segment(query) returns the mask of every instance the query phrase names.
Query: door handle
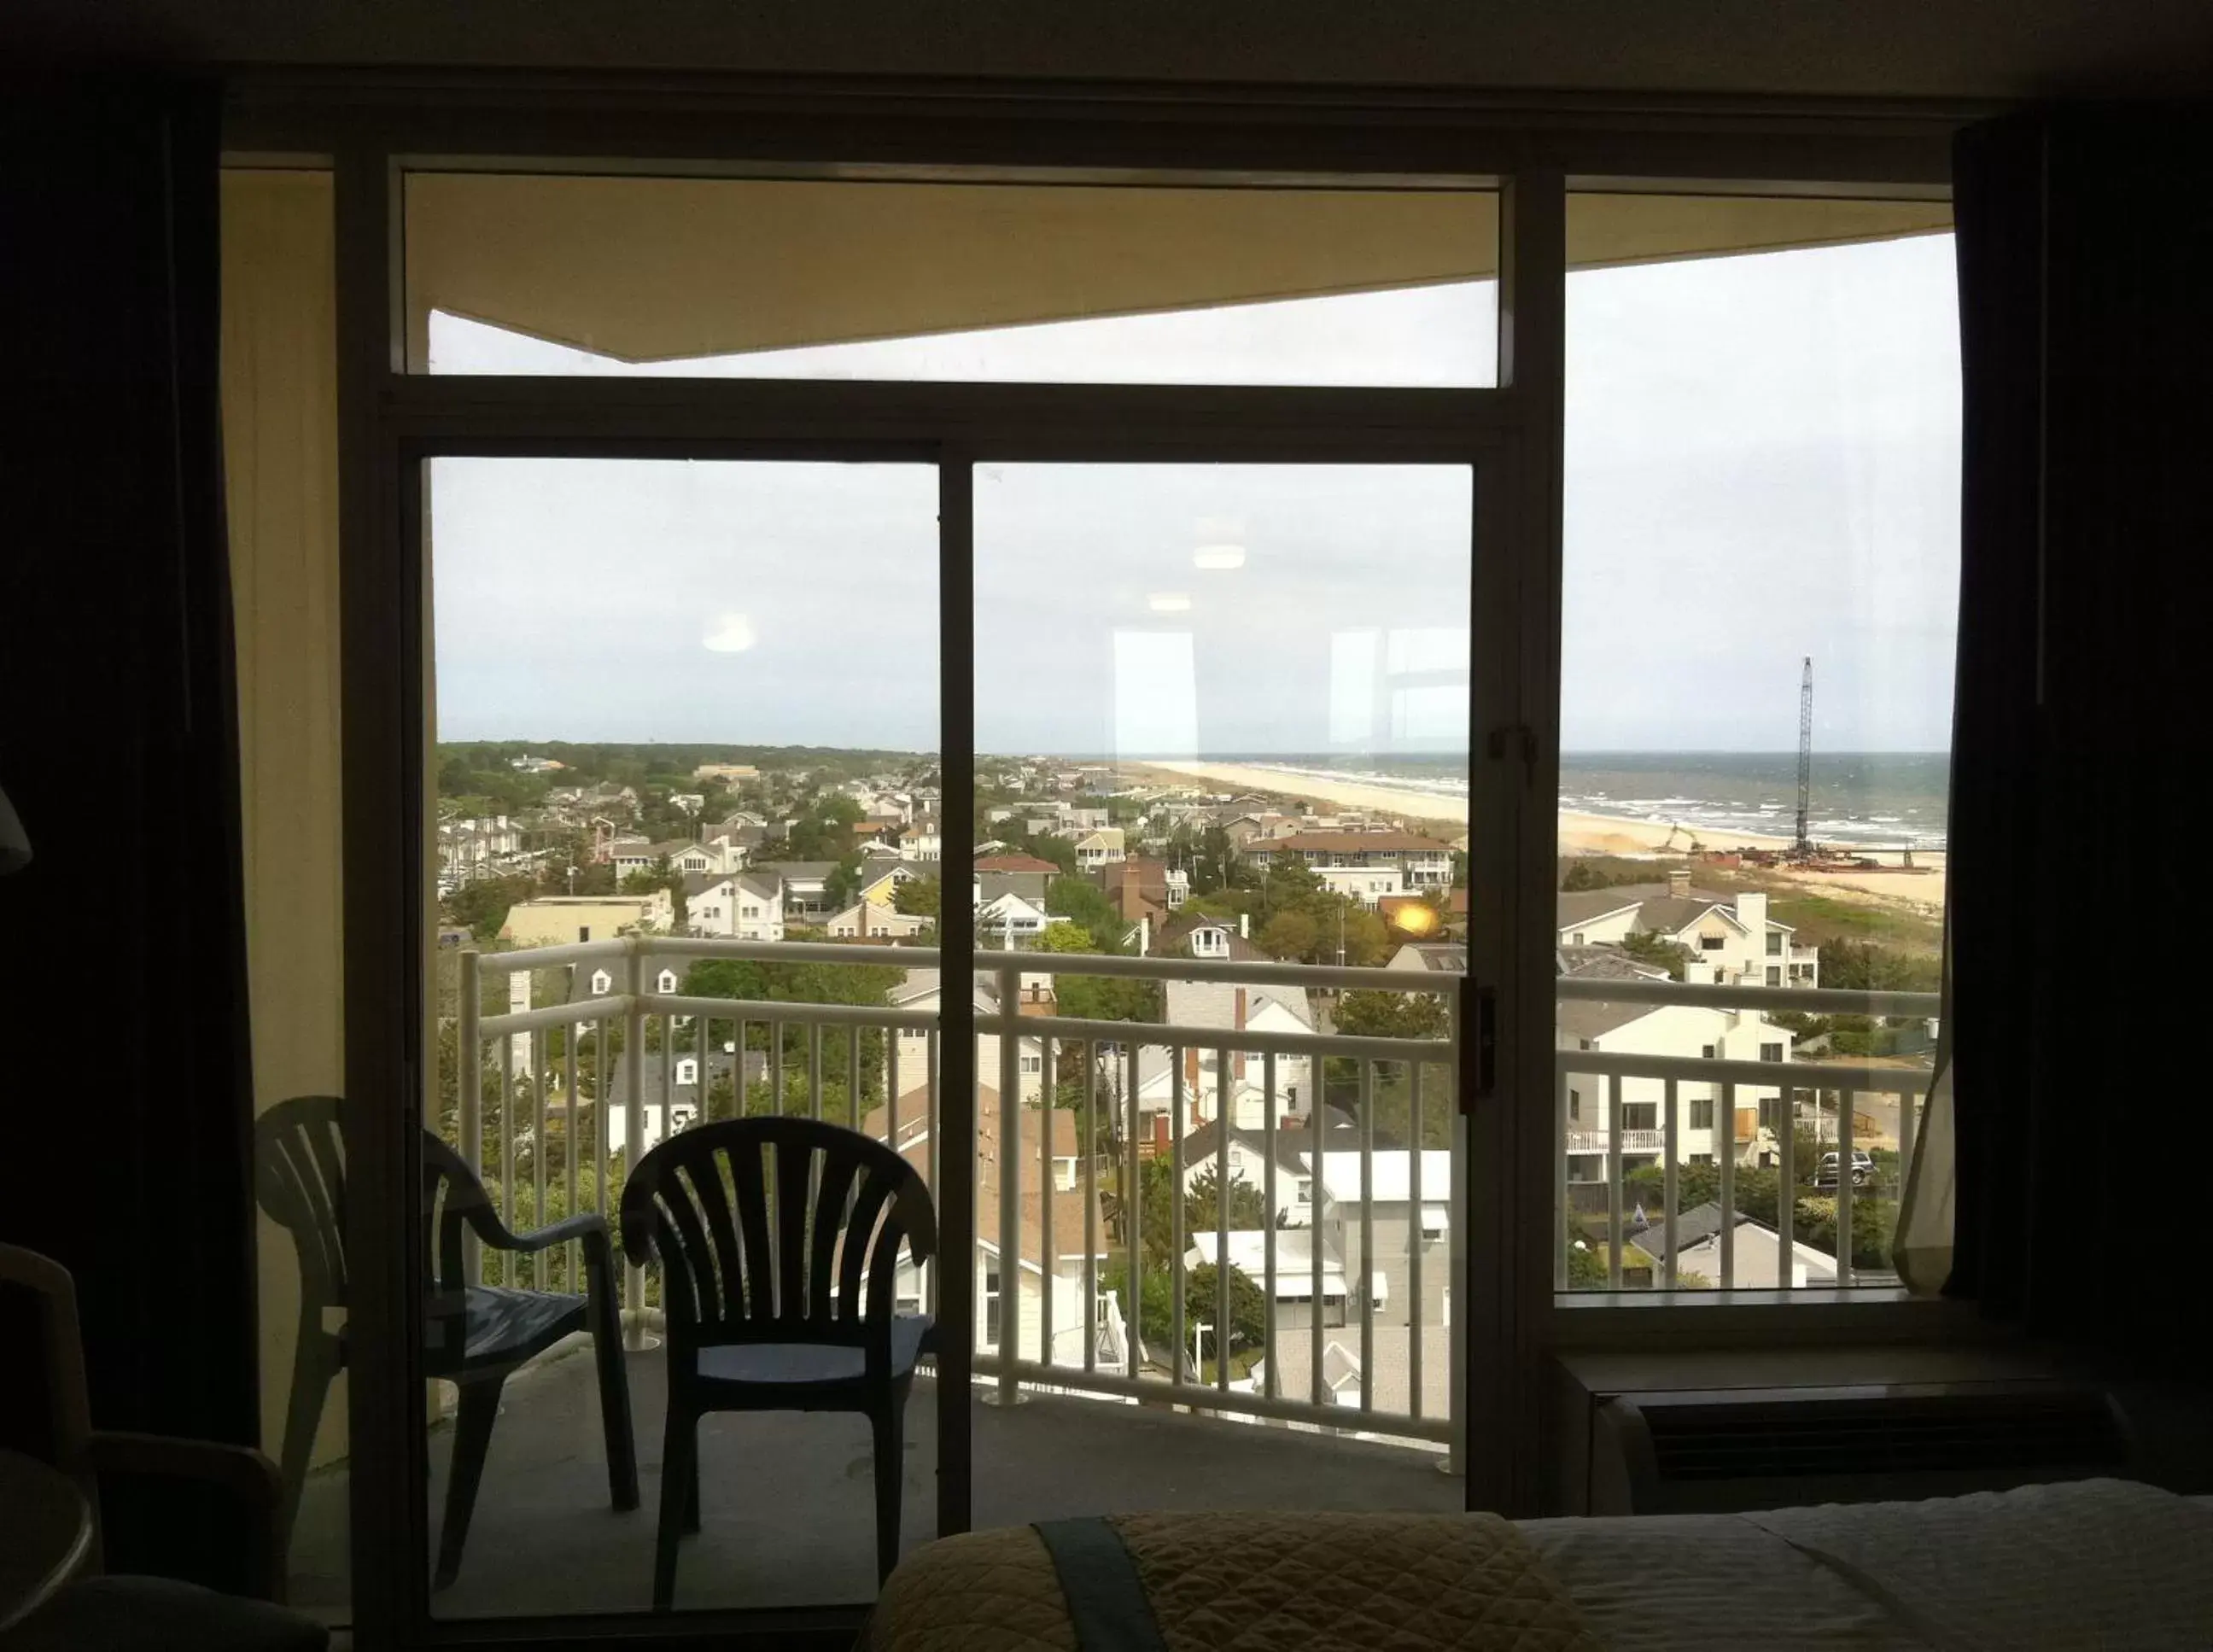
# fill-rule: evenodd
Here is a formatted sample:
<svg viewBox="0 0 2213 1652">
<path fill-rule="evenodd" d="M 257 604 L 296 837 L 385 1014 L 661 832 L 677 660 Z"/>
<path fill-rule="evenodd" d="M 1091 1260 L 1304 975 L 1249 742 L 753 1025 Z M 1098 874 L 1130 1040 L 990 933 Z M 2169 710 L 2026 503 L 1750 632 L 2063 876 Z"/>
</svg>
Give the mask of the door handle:
<svg viewBox="0 0 2213 1652">
<path fill-rule="evenodd" d="M 1473 1060 L 1473 1082 L 1464 1091 L 1470 1102 L 1494 1095 L 1497 1086 L 1497 1000 L 1496 988 L 1482 984 L 1472 989 L 1472 1035 Z M 1471 1107 L 1463 1107 L 1463 1113 L 1472 1112 Z"/>
</svg>

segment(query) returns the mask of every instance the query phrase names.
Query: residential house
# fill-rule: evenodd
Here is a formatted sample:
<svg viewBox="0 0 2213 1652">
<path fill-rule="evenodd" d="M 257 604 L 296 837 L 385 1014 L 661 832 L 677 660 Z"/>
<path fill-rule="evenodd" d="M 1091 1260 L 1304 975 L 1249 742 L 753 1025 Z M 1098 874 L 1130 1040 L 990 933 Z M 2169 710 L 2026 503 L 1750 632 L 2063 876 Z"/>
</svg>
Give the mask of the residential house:
<svg viewBox="0 0 2213 1652">
<path fill-rule="evenodd" d="M 1019 1218 L 1017 1231 L 1009 1235 L 1002 1226 L 1005 1160 L 1000 1092 L 979 1083 L 974 1152 L 978 1184 L 975 1207 L 974 1288 L 976 1348 L 996 1353 L 1005 1340 L 1009 1277 L 1018 1303 L 1020 1332 L 1010 1350 L 1021 1359 L 1082 1367 L 1088 1340 L 1099 1366 L 1113 1370 L 1127 1364 L 1125 1332 L 1118 1294 L 1102 1282 L 1113 1259 L 1092 1183 L 1082 1174 L 1076 1118 L 1064 1109 L 1022 1106 L 1017 1113 Z M 896 1150 L 925 1176 L 930 1173 L 933 1130 L 927 1092 L 920 1086 L 901 1094 Z M 903 1255 L 898 1270 L 897 1305 L 902 1312 L 921 1312 L 930 1300 L 930 1271 L 944 1259 L 919 1264 Z M 863 1133 L 886 1141 L 891 1116 L 879 1107 L 863 1119 Z M 941 1176 L 965 1161 L 968 1143 L 941 1146 Z M 1099 1279 L 1095 1310 L 1087 1310 L 1086 1273 Z M 1096 1250 L 1088 1249 L 1087 1235 L 1096 1235 Z M 1051 1190 L 1042 1186 L 1049 1168 Z"/>
<path fill-rule="evenodd" d="M 1228 983 L 1170 981 L 1165 984 L 1166 1021 L 1177 1027 L 1310 1035 L 1316 1032 L 1315 1012 L 1304 988 L 1235 985 Z M 1215 1121 L 1221 1110 L 1225 1078 L 1221 1051 L 1193 1045 L 1174 1052 L 1160 1045 L 1145 1045 L 1138 1050 L 1137 1105 L 1156 1144 L 1164 1147 L 1176 1129 Z M 1231 1125 L 1241 1129 L 1260 1130 L 1270 1109 L 1267 1058 L 1259 1053 L 1228 1052 L 1227 1084 Z M 1312 1111 L 1315 1077 L 1312 1058 L 1280 1053 L 1275 1058 L 1273 1106 L 1278 1120 L 1304 1121 Z M 1183 1112 L 1180 1120 L 1174 1115 L 1179 1070 Z"/>
<path fill-rule="evenodd" d="M 686 844 L 668 856 L 671 870 L 680 874 L 731 873 L 744 869 L 748 856 L 746 850 L 731 843 L 726 837 L 713 836 L 704 841 Z"/>
<path fill-rule="evenodd" d="M 1320 1322 L 1327 1328 L 1348 1325 L 1350 1289 L 1344 1262 L 1328 1234 L 1308 1228 L 1277 1230 L 1231 1229 L 1226 1236 L 1229 1266 L 1246 1275 L 1270 1297 L 1277 1347 L 1283 1348 L 1285 1333 L 1308 1332 L 1314 1321 L 1314 1302 L 1320 1302 Z M 1189 1267 L 1215 1262 L 1223 1236 L 1215 1230 L 1193 1232 L 1185 1261 Z M 1210 1322 L 1214 1311 L 1212 1303 L 1186 1296 L 1186 1321 Z M 1320 1288 L 1317 1296 L 1314 1265 L 1316 1244 L 1321 1248 Z M 1269 1248 L 1272 1238 L 1274 1253 L 1273 1290 L 1269 1291 Z"/>
<path fill-rule="evenodd" d="M 1774 1228 L 1738 1213 L 1735 1217 L 1728 1274 L 1735 1289 L 1772 1289 L 1834 1285 L 1837 1275 L 1837 1257 L 1805 1242 L 1792 1240 L 1789 1279 L 1783 1278 L 1781 1234 Z M 1674 1234 L 1679 1288 L 1718 1288 L 1723 1275 L 1720 1247 L 1722 1215 L 1719 1204 L 1709 1201 L 1678 1212 Z M 1665 1222 L 1655 1220 L 1625 1236 L 1624 1275 L 1649 1269 L 1654 1285 L 1663 1282 L 1667 1247 Z"/>
<path fill-rule="evenodd" d="M 674 927 L 673 901 L 666 888 L 643 893 L 600 896 L 544 896 L 512 905 L 501 929 L 500 938 L 521 947 L 541 947 L 613 938 L 626 932 L 667 933 Z"/>
<path fill-rule="evenodd" d="M 1249 840 L 1240 851 L 1247 858 L 1258 861 L 1295 856 L 1319 873 L 1326 868 L 1397 868 L 1402 874 L 1405 890 L 1450 889 L 1453 881 L 1451 845 L 1416 834 L 1397 830 L 1373 831 L 1300 832 L 1289 836 Z"/>
<path fill-rule="evenodd" d="M 1270 1131 L 1233 1125 L 1226 1131 L 1226 1180 L 1247 1186 L 1261 1194 L 1271 1226 L 1282 1227 L 1294 1210 L 1306 1210 L 1312 1199 L 1310 1161 L 1314 1139 L 1305 1129 L 1272 1131 L 1275 1171 L 1272 1204 L 1269 1203 Z M 1214 1172 L 1225 1157 L 1222 1131 L 1216 1123 L 1196 1125 L 1186 1133 L 1181 1150 L 1183 1183 L 1188 1192 Z"/>
<path fill-rule="evenodd" d="M 771 872 L 687 875 L 685 881 L 688 925 L 693 934 L 757 942 L 782 942 L 785 937 L 782 880 Z"/>
<path fill-rule="evenodd" d="M 696 815 L 704 810 L 706 800 L 704 794 L 690 792 L 672 792 L 668 798 L 670 807 L 684 814 Z"/>
<path fill-rule="evenodd" d="M 1010 892 L 1041 906 L 1052 879 L 1060 874 L 1054 863 L 1034 856 L 1017 852 L 979 855 L 973 863 L 980 902 L 993 899 L 1002 893 Z"/>
<path fill-rule="evenodd" d="M 1695 889 L 1687 869 L 1670 872 L 1667 882 L 1562 893 L 1558 896 L 1558 938 L 1563 945 L 1618 944 L 1633 932 L 1653 936 L 1681 947 L 1691 955 L 1684 979 L 1690 982 L 1734 985 L 1818 987 L 1818 948 L 1795 944 L 1795 928 L 1769 917 L 1765 893 L 1747 890 L 1728 896 Z"/>
<path fill-rule="evenodd" d="M 442 884 L 449 889 L 497 871 L 509 858 L 521 852 L 524 835 L 519 822 L 505 815 L 455 820 L 441 822 L 437 832 Z"/>
<path fill-rule="evenodd" d="M 609 856 L 619 881 L 637 872 L 655 872 L 664 860 L 675 873 L 735 870 L 737 865 L 725 864 L 721 852 L 686 838 L 643 844 L 626 843 L 613 845 Z"/>
<path fill-rule="evenodd" d="M 898 835 L 899 851 L 905 859 L 926 863 L 941 862 L 943 856 L 942 822 L 935 814 L 918 815 L 902 827 Z"/>
<path fill-rule="evenodd" d="M 1294 816 L 1273 811 L 1239 812 L 1220 823 L 1233 849 L 1241 853 L 1256 841 L 1289 834 L 1298 824 Z"/>
<path fill-rule="evenodd" d="M 783 921 L 787 924 L 820 925 L 834 911 L 826 891 L 827 881 L 837 869 L 837 862 L 797 862 L 763 863 L 753 869 L 762 874 L 773 874 L 779 879 L 783 898 Z"/>
<path fill-rule="evenodd" d="M 1369 1155 L 1355 1148 L 1326 1149 L 1320 1154 L 1322 1206 L 1318 1223 L 1312 1208 L 1292 1206 L 1285 1218 L 1290 1224 L 1318 1226 L 1345 1263 L 1356 1306 L 1363 1289 L 1373 1293 L 1378 1323 L 1409 1325 L 1415 1306 L 1412 1295 L 1413 1258 L 1417 1250 L 1421 1258 L 1421 1320 L 1425 1326 L 1442 1323 L 1451 1273 L 1448 1234 L 1452 1199 L 1452 1152 L 1448 1149 L 1377 1149 Z M 1370 1158 L 1373 1163 L 1363 1181 L 1363 1161 Z M 1439 1096 L 1439 1106 L 1449 1108 L 1449 1097 Z M 1372 1236 L 1373 1252 L 1363 1248 Z"/>
<path fill-rule="evenodd" d="M 1107 826 L 1090 831 L 1075 839 L 1075 853 L 1079 869 L 1092 871 L 1123 859 L 1125 852 L 1125 836 L 1122 828 Z"/>
<path fill-rule="evenodd" d="M 710 1052 L 677 1051 L 672 1058 L 659 1050 L 640 1052 L 643 1104 L 639 1111 L 639 1157 L 667 1137 L 695 1124 L 710 1105 L 716 1117 L 737 1117 L 734 1075 L 740 1063 L 734 1038 L 725 1033 Z M 609 1059 L 607 1126 L 610 1151 L 627 1151 L 629 1145 L 629 1065 L 626 1058 Z M 768 1070 L 767 1052 L 764 1049 L 746 1051 L 742 1064 L 747 1086 L 765 1081 Z M 565 1103 L 565 1088 L 556 1086 Z"/>
<path fill-rule="evenodd" d="M 1171 867 L 1160 858 L 1131 855 L 1118 863 L 1110 863 L 1093 873 L 1125 925 L 1133 927 L 1143 922 L 1156 932 L 1190 895 L 1190 878 L 1186 869 Z"/>
<path fill-rule="evenodd" d="M 1564 998 L 1555 1009 L 1558 1048 L 1694 1058 L 1783 1063 L 1790 1058 L 1794 1034 L 1753 1011 L 1693 1006 Z M 1615 1095 L 1619 1096 L 1622 1171 L 1659 1163 L 1666 1145 L 1666 1081 L 1655 1077 L 1623 1076 L 1616 1085 L 1608 1075 L 1577 1075 L 1570 1070 L 1564 1082 L 1564 1134 L 1570 1204 L 1581 1210 L 1602 1202 Z M 1679 1162 L 1711 1164 L 1724 1152 L 1741 1162 L 1759 1164 L 1764 1131 L 1771 1131 L 1783 1092 L 1780 1086 L 1736 1085 L 1734 1118 L 1727 1117 L 1722 1084 L 1684 1080 L 1677 1083 Z"/>
<path fill-rule="evenodd" d="M 1400 945 L 1383 966 L 1392 969 L 1466 974 L 1468 949 L 1461 942 L 1410 942 Z"/>
<path fill-rule="evenodd" d="M 826 926 L 829 939 L 888 942 L 912 937 L 932 927 L 936 919 L 924 915 L 905 913 L 867 899 L 859 899 L 827 920 Z"/>
<path fill-rule="evenodd" d="M 913 862 L 880 855 L 864 856 L 856 876 L 856 891 L 860 899 L 889 911 L 894 908 L 897 887 L 926 875 Z"/>
<path fill-rule="evenodd" d="M 908 968 L 904 982 L 887 995 L 887 1003 L 893 1009 L 940 1015 L 942 1000 L 942 976 L 936 968 Z M 922 1028 L 899 1028 L 893 1051 L 900 1088 L 920 1083 L 929 1070 L 930 1033 Z M 1039 1102 L 1046 1093 L 1042 1039 L 1024 1038 L 1016 1054 L 1020 1085 L 1016 1095 L 1026 1106 Z M 1000 1074 L 1001 1043 L 998 1033 L 983 1033 L 976 1037 L 976 1071 L 980 1080 L 996 1081 Z M 997 990 L 989 975 L 978 975 L 972 980 L 972 1001 L 978 1014 L 996 1015 L 1000 1009 Z"/>
<path fill-rule="evenodd" d="M 1013 948 L 1033 941 L 1057 919 L 1042 906 L 1009 891 L 977 906 L 975 922 L 978 946 L 986 948 Z"/>
<path fill-rule="evenodd" d="M 1403 870 L 1395 865 L 1370 866 L 1322 864 L 1311 869 L 1332 893 L 1356 900 L 1369 911 L 1379 911 L 1384 899 L 1405 896 L 1408 892 Z"/>
<path fill-rule="evenodd" d="M 1241 914 L 1235 920 L 1186 913 L 1167 920 L 1155 932 L 1147 932 L 1143 951 L 1165 955 L 1189 955 L 1192 960 L 1208 961 L 1275 961 L 1249 941 L 1249 915 Z"/>
</svg>

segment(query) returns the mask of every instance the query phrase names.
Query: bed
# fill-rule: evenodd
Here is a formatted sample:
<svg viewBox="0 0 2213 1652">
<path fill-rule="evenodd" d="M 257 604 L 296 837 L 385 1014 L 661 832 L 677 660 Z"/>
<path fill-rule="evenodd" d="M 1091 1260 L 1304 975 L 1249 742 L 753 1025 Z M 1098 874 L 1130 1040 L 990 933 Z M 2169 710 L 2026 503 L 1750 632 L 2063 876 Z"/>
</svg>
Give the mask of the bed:
<svg viewBox="0 0 2213 1652">
<path fill-rule="evenodd" d="M 911 1555 L 887 1582 L 863 1644 L 876 1652 L 1273 1652 L 1331 1646 L 1416 1652 L 1643 1652 L 1655 1649 L 1808 1647 L 1948 1652 L 1967 1649 L 2125 1648 L 2136 1652 L 2213 1647 L 2213 1505 L 2128 1481 L 2092 1480 L 1924 1502 L 1824 1506 L 1753 1514 L 1505 1521 L 1489 1515 L 1314 1514 L 1161 1514 L 1007 1528 L 942 1539 Z"/>
</svg>

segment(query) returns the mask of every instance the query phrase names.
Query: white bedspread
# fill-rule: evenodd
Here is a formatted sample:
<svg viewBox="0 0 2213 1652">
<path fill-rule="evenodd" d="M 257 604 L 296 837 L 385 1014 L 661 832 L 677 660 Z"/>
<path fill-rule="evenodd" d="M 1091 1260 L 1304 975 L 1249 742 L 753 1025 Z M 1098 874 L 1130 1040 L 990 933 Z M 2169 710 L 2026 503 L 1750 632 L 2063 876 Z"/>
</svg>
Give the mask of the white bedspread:
<svg viewBox="0 0 2213 1652">
<path fill-rule="evenodd" d="M 2213 1510 L 2149 1486 L 2101 1479 L 1921 1503 L 1826 1506 L 1750 1515 L 1523 1521 L 1522 1530 L 1613 1652 L 1661 1652 L 1661 1649 L 1850 1648 L 1881 1652 L 2022 1652 L 2022 1649 L 2125 1648 L 2135 1652 L 2213 1647 Z"/>
</svg>

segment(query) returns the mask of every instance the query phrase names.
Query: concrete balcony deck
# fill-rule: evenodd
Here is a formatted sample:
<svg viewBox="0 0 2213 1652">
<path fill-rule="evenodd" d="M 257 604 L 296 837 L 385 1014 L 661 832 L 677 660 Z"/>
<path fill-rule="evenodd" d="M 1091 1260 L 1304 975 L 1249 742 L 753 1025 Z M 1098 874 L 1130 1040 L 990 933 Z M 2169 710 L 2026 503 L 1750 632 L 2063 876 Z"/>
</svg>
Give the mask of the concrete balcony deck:
<svg viewBox="0 0 2213 1652">
<path fill-rule="evenodd" d="M 1448 1512 L 1461 1507 L 1464 1482 L 1441 1471 L 1442 1451 L 1081 1397 L 1040 1394 L 1010 1410 L 984 1402 L 980 1387 L 972 1409 L 974 1521 L 978 1527 L 1082 1514 L 1276 1507 Z M 509 1380 L 491 1444 L 460 1579 L 432 1599 L 435 1615 L 468 1618 L 644 1611 L 649 1606 L 665 1397 L 663 1356 L 658 1349 L 630 1356 L 631 1399 L 641 1472 L 641 1508 L 618 1514 L 609 1505 L 591 1356 L 581 1348 Z M 712 1416 L 702 1425 L 702 1532 L 686 1540 L 679 1572 L 678 1608 L 865 1602 L 875 1595 L 871 1463 L 868 1424 L 858 1416 L 775 1413 Z M 292 1544 L 292 1600 L 299 1607 L 338 1619 L 347 1614 L 347 1478 L 342 1466 L 310 1478 Z M 936 1536 L 936 1388 L 918 1379 L 906 1416 L 904 1544 L 909 1551 Z M 430 1431 L 430 1538 L 436 1542 L 452 1430 L 442 1423 Z"/>
</svg>

